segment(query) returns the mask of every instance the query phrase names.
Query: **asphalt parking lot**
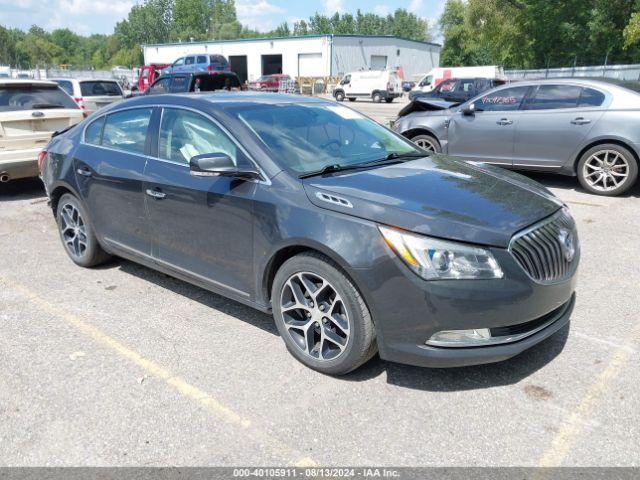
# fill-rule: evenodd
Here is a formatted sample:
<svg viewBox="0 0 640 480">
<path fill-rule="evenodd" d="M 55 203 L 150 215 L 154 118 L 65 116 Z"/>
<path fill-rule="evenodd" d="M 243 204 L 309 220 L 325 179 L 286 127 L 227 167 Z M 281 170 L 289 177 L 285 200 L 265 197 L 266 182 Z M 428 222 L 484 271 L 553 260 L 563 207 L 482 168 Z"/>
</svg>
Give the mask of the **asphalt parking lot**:
<svg viewBox="0 0 640 480">
<path fill-rule="evenodd" d="M 530 174 L 567 202 L 576 218 L 583 247 L 576 304 L 570 327 L 511 361 L 498 364 L 447 370 L 430 370 L 389 363 L 376 358 L 347 377 L 333 378 L 308 370 L 287 353 L 269 316 L 123 259 L 92 270 L 78 268 L 66 257 L 39 181 L 20 181 L 0 187 L 0 465 L 106 465 L 181 466 L 191 465 L 474 466 L 640 466 L 640 316 L 638 312 L 640 284 L 640 186 L 618 199 L 585 194 L 574 179 Z M 360 101 L 350 105 L 385 123 L 395 116 L 399 103 L 387 105 Z"/>
</svg>

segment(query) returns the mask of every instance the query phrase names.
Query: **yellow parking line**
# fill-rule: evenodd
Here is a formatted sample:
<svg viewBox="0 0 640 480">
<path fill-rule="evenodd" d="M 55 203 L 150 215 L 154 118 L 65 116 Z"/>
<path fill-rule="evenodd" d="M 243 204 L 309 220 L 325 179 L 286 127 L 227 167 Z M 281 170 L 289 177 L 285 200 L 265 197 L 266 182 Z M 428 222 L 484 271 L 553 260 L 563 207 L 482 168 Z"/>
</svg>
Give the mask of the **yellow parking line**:
<svg viewBox="0 0 640 480">
<path fill-rule="evenodd" d="M 563 424 L 554 438 L 551 445 L 539 460 L 538 467 L 554 467 L 561 466 L 581 434 L 587 418 L 593 414 L 602 398 L 622 370 L 628 363 L 634 351 L 634 342 L 640 340 L 640 328 L 635 328 L 627 342 L 616 349 L 605 368 L 595 379 L 586 392 L 580 403 Z"/>
<path fill-rule="evenodd" d="M 96 342 L 108 348 L 143 369 L 151 375 L 163 381 L 169 386 L 183 396 L 196 402 L 206 410 L 230 424 L 234 425 L 246 432 L 248 436 L 260 441 L 275 453 L 289 460 L 290 465 L 301 467 L 317 465 L 312 459 L 303 456 L 297 451 L 275 438 L 253 426 L 251 420 L 236 412 L 205 391 L 189 383 L 184 379 L 144 356 L 85 321 L 61 308 L 50 303 L 24 285 L 0 275 L 0 282 L 20 294 L 41 310 L 55 317 L 62 319 L 68 324 L 85 334 Z"/>
</svg>

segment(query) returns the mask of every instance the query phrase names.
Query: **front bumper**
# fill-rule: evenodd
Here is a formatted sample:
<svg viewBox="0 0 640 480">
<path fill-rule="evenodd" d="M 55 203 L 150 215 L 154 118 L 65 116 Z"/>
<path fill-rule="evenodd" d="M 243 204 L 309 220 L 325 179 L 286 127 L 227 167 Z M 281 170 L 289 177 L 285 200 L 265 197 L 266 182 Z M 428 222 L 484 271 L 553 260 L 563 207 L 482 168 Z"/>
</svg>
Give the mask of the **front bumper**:
<svg viewBox="0 0 640 480">
<path fill-rule="evenodd" d="M 9 174 L 9 180 L 14 180 L 22 178 L 38 177 L 37 156 L 43 148 L 32 148 L 23 150 L 13 150 L 0 152 L 0 174 Z"/>
<path fill-rule="evenodd" d="M 362 288 L 375 323 L 380 357 L 386 360 L 412 365 L 439 368 L 464 366 L 502 361 L 519 354 L 554 334 L 568 324 L 575 301 L 576 273 L 556 284 L 540 284 L 532 281 L 507 250 L 491 248 L 492 253 L 504 271 L 504 278 L 491 280 L 469 280 L 425 281 L 413 273 L 390 251 L 384 260 L 378 258 L 375 268 L 357 271 L 358 276 L 364 283 Z M 425 343 L 437 332 L 445 330 L 492 329 L 502 330 L 524 324 L 536 325 L 536 320 L 545 319 L 543 328 L 532 328 L 530 335 L 518 337 L 516 341 L 478 347 L 442 347 L 430 346 Z"/>
</svg>

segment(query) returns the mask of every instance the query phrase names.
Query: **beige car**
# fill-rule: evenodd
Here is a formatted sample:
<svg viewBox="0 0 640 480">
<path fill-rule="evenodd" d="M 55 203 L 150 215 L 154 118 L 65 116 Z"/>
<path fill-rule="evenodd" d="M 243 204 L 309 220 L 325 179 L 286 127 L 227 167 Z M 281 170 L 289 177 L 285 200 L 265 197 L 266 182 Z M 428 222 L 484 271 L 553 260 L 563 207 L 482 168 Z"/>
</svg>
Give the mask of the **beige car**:
<svg viewBox="0 0 640 480">
<path fill-rule="evenodd" d="M 101 108 L 123 99 L 124 93 L 119 83 L 113 79 L 51 79 L 55 82 L 67 93 L 71 96 L 84 112 L 86 117 L 90 115 Z"/>
<path fill-rule="evenodd" d="M 5 183 L 12 180 L 38 176 L 38 155 L 47 144 L 54 132 L 62 130 L 83 120 L 83 114 L 76 102 L 54 82 L 34 80 L 20 80 L 0 79 L 0 182 Z"/>
</svg>

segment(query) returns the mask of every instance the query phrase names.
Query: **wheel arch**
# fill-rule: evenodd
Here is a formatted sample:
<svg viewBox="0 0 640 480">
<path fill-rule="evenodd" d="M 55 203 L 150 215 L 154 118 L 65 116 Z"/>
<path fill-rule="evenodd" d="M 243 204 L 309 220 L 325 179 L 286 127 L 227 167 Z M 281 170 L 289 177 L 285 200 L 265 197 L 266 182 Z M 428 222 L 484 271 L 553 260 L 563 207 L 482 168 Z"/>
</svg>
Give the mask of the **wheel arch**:
<svg viewBox="0 0 640 480">
<path fill-rule="evenodd" d="M 60 182 L 55 185 L 52 189 L 49 195 L 50 203 L 54 217 L 54 219 L 57 215 L 57 209 L 60 198 L 65 194 L 68 193 L 72 195 L 77 198 L 80 202 L 84 203 L 82 198 L 74 188 L 68 184 Z"/>
<path fill-rule="evenodd" d="M 432 130 L 427 127 L 418 127 L 407 130 L 401 134 L 410 140 L 417 135 L 422 135 L 426 134 L 432 137 L 442 146 L 442 143 L 436 134 Z"/>
<path fill-rule="evenodd" d="M 357 277 L 344 259 L 336 252 L 319 243 L 306 240 L 298 240 L 281 246 L 272 253 L 265 265 L 260 284 L 259 294 L 262 298 L 258 299 L 268 305 L 271 305 L 271 292 L 276 274 L 280 268 L 286 261 L 295 256 L 306 252 L 319 254 L 325 256 L 334 262 L 350 280 L 369 305 L 369 300 L 365 292 L 361 287 L 360 283 Z"/>
<path fill-rule="evenodd" d="M 631 143 L 619 138 L 611 137 L 604 137 L 590 142 L 578 151 L 578 152 L 574 157 L 570 166 L 571 172 L 570 172 L 573 176 L 577 175 L 577 167 L 580 160 L 585 153 L 590 149 L 599 145 L 608 144 L 613 144 L 624 148 L 630 151 L 639 167 L 640 167 L 640 156 Z"/>
</svg>

